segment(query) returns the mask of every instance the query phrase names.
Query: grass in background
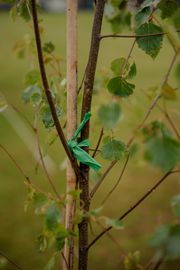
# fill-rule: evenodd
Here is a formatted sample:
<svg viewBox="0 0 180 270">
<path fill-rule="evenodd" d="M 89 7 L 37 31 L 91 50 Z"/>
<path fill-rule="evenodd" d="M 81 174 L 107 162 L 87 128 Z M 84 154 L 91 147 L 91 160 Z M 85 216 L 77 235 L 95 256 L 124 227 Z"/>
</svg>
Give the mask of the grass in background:
<svg viewBox="0 0 180 270">
<path fill-rule="evenodd" d="M 41 228 L 41 219 L 33 214 L 31 210 L 24 214 L 23 206 L 26 196 L 26 189 L 23 183 L 23 179 L 6 155 L 1 152 L 0 157 L 0 215 L 1 219 L 0 226 L 0 248 L 26 270 L 41 269 L 46 264 L 48 254 L 39 252 L 36 240 Z M 169 204 L 171 196 L 176 193 L 179 187 L 178 176 L 172 176 L 171 182 L 167 180 L 159 190 L 125 220 L 125 230 L 113 233 L 125 251 L 141 250 L 143 261 L 151 253 L 151 249 L 146 247 L 148 238 L 156 226 L 169 221 L 171 216 Z M 33 118 L 30 107 L 23 105 L 20 97 L 23 86 L 24 76 L 29 69 L 29 64 L 26 59 L 18 60 L 11 50 L 16 40 L 21 39 L 23 35 L 31 31 L 29 26 L 20 19 L 13 23 L 7 13 L 0 13 L 0 27 L 1 31 L 0 54 L 0 90 L 5 96 L 8 101 L 18 107 L 32 122 Z M 166 71 L 173 53 L 169 45 L 164 43 L 163 48 L 155 62 L 136 47 L 133 55 L 137 65 L 138 73 L 136 80 L 137 84 L 136 92 L 138 97 L 125 103 L 125 119 L 128 118 L 127 122 L 123 121 L 118 134 L 127 141 L 126 135 L 137 124 L 145 109 L 144 102 L 149 103 L 143 98 L 139 98 L 139 91 L 160 83 Z M 133 161 L 118 188 L 105 207 L 104 213 L 112 217 L 117 217 L 148 189 L 162 172 L 148 167 L 145 163 Z M 22 167 L 35 183 L 47 189 L 46 179 L 41 169 L 36 176 L 34 168 L 36 163 L 32 155 L 2 115 L 0 113 L 0 143 L 6 146 Z M 105 235 L 94 247 L 90 252 L 90 264 L 89 269 L 106 270 L 121 269 L 120 257 L 122 251 Z M 45 41 L 52 41 L 56 47 L 56 51 L 62 59 L 62 67 L 65 71 L 65 14 L 48 15 L 44 14 Z M 103 68 L 109 68 L 112 60 L 118 57 L 126 57 L 133 40 L 109 39 L 102 41 L 97 74 Z M 79 75 L 81 79 L 87 61 L 92 19 L 92 13 L 79 13 Z M 95 196 L 93 207 L 97 207 L 112 185 L 121 167 L 117 165 L 115 170 L 106 180 Z M 58 167 L 64 157 L 64 153 L 58 142 L 50 150 L 51 156 Z M 54 175 L 55 183 L 59 190 L 63 190 L 65 185 L 65 173 L 58 170 Z M 109 33 L 110 29 L 108 24 L 104 22 L 103 33 Z M 132 116 L 132 107 L 137 109 L 137 114 Z M 42 130 L 42 138 L 46 137 L 46 132 Z M 97 132 L 95 127 L 92 133 Z M 14 269 L 8 266 L 7 270 Z M 104 104 L 109 100 L 103 100 Z M 172 268 L 175 270 L 180 268 Z"/>
</svg>

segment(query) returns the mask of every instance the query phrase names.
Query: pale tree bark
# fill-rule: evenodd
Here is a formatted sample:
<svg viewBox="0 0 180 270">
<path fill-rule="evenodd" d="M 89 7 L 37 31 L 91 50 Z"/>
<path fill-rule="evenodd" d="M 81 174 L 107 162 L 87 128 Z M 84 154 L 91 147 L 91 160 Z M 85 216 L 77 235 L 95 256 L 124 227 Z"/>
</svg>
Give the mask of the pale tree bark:
<svg viewBox="0 0 180 270">
<path fill-rule="evenodd" d="M 77 127 L 77 12 L 78 0 L 67 0 L 67 60 L 67 140 L 71 139 Z M 67 195 L 67 200 L 65 218 L 65 224 L 67 229 L 73 230 L 74 225 L 73 222 L 75 211 L 75 202 L 72 196 Z M 74 242 L 72 238 L 71 245 L 65 244 L 64 255 L 65 259 L 63 265 L 63 270 L 72 270 L 74 262 Z M 68 159 L 67 166 L 67 172 L 66 176 L 67 182 L 67 186 L 66 190 L 68 194 L 69 191 L 75 190 L 76 186 L 76 176 L 70 162 Z"/>
</svg>

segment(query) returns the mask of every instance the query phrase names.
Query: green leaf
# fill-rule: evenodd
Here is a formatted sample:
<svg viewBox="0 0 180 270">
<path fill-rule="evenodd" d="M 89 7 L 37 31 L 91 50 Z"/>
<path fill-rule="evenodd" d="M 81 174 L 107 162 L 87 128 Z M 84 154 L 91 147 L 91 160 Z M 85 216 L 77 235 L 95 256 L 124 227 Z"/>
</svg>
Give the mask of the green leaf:
<svg viewBox="0 0 180 270">
<path fill-rule="evenodd" d="M 38 86 L 34 85 L 31 85 L 29 86 L 22 92 L 21 97 L 24 103 L 27 103 L 31 101 L 33 105 L 34 106 L 35 106 L 39 105 L 42 100 L 42 92 L 40 88 Z"/>
<path fill-rule="evenodd" d="M 175 167 L 180 160 L 180 143 L 175 140 L 172 138 L 161 137 L 163 138 L 153 138 L 147 142 L 146 146 L 145 157 L 152 165 L 160 167 L 163 170 L 167 172 L 168 171 Z"/>
<path fill-rule="evenodd" d="M 174 260 L 180 258 L 180 225 L 178 224 L 172 224 L 174 225 L 169 225 L 163 226 L 157 229 L 154 234 L 151 238 L 150 240 L 150 244 L 155 247 L 160 248 L 163 252 L 167 260 Z"/>
<path fill-rule="evenodd" d="M 180 218 L 180 194 L 178 195 L 177 195 L 174 197 L 173 198 L 171 202 L 172 209 L 174 214 L 175 214 L 176 217 Z"/>
<path fill-rule="evenodd" d="M 59 227 L 61 215 L 60 216 L 60 211 L 56 204 L 54 203 L 50 205 L 46 213 L 45 219 L 45 223 L 46 229 L 48 229 L 50 231 L 54 231 L 58 229 Z"/>
<path fill-rule="evenodd" d="M 32 70 L 28 72 L 25 77 L 25 84 L 29 86 L 29 85 L 33 85 L 41 81 L 41 79 L 40 74 L 38 70 Z"/>
<path fill-rule="evenodd" d="M 43 48 L 44 52 L 51 53 L 55 50 L 55 47 L 53 43 L 52 42 L 48 42 L 44 44 Z"/>
<path fill-rule="evenodd" d="M 15 4 L 14 6 L 11 7 L 13 8 L 11 8 L 9 13 L 12 20 L 15 21 L 17 14 L 17 9 Z"/>
<path fill-rule="evenodd" d="M 145 156 L 148 161 L 153 165 L 159 167 L 165 171 L 171 170 L 180 160 L 180 143 L 173 138 L 171 133 L 163 123 L 156 121 L 154 121 L 148 125 L 143 129 L 143 133 L 145 140 Z"/>
<path fill-rule="evenodd" d="M 132 94 L 133 94 L 133 90 L 135 89 L 135 85 L 128 82 L 123 78 L 121 77 L 115 77 L 109 80 L 107 87 L 110 93 L 116 96 L 123 97 L 127 97 Z"/>
<path fill-rule="evenodd" d="M 105 219 L 105 223 L 107 226 L 111 226 L 116 229 L 124 229 L 123 222 L 117 219 L 111 219 L 107 217 Z"/>
<path fill-rule="evenodd" d="M 147 22 L 148 22 L 150 14 L 151 14 L 151 10 L 153 10 L 149 7 L 145 7 L 145 8 L 141 10 L 135 15 L 135 19 L 136 27 L 139 27 L 143 24 Z"/>
<path fill-rule="evenodd" d="M 70 232 L 67 232 L 69 231 L 65 228 L 64 227 L 63 225 L 60 225 L 57 234 L 56 232 L 55 240 L 56 250 L 59 251 L 63 249 L 65 242 L 66 239 L 70 236 Z"/>
<path fill-rule="evenodd" d="M 49 128 L 54 127 L 54 122 L 52 116 L 51 111 L 48 105 L 46 105 L 42 107 L 41 111 L 41 115 L 43 123 L 46 128 Z M 58 117 L 60 117 L 62 113 L 62 110 L 58 107 L 56 105 L 56 110 Z"/>
<path fill-rule="evenodd" d="M 134 61 L 131 66 L 130 64 L 129 74 L 128 72 L 127 79 L 131 79 L 135 77 L 137 73 L 136 65 Z"/>
<path fill-rule="evenodd" d="M 44 234 L 40 234 L 42 235 L 39 235 L 37 239 L 39 246 L 39 250 L 42 252 L 46 250 L 48 245 L 48 241 L 46 236 Z"/>
<path fill-rule="evenodd" d="M 157 247 L 161 246 L 165 244 L 168 238 L 169 232 L 170 225 L 169 227 L 169 225 L 166 225 L 162 226 L 158 228 L 150 239 L 150 243 L 153 247 Z"/>
<path fill-rule="evenodd" d="M 162 19 L 164 19 L 168 17 L 170 17 L 174 14 L 172 13 L 175 13 L 178 8 L 178 5 L 177 0 L 163 0 L 158 4 L 158 8 L 161 10 L 161 15 Z"/>
<path fill-rule="evenodd" d="M 106 129 L 110 129 L 114 128 L 117 124 L 120 118 L 121 113 L 121 109 L 118 103 L 111 103 L 113 104 L 105 105 L 101 105 L 101 106 L 98 111 L 98 118 L 102 126 Z"/>
<path fill-rule="evenodd" d="M 18 15 L 22 17 L 25 21 L 30 21 L 31 17 L 30 14 L 31 6 L 28 0 L 21 0 L 17 5 L 17 11 Z"/>
<path fill-rule="evenodd" d="M 55 257 L 53 256 L 49 261 L 45 267 L 44 266 L 44 270 L 53 270 L 55 266 Z"/>
<path fill-rule="evenodd" d="M 111 64 L 111 69 L 115 75 L 119 75 L 119 76 L 123 74 L 121 73 L 127 73 L 129 69 L 129 64 L 126 60 L 125 58 L 120 58 L 113 60 Z"/>
<path fill-rule="evenodd" d="M 102 148 L 101 150 L 101 154 L 102 158 L 109 160 L 119 160 L 122 156 L 124 153 L 126 149 L 126 147 L 124 143 L 118 140 L 112 139 L 110 137 L 106 137 L 104 141 L 105 143 Z"/>
<path fill-rule="evenodd" d="M 162 87 L 161 91 L 163 95 L 163 97 L 169 100 L 176 100 L 177 98 L 177 93 L 176 89 L 171 86 L 167 83 Z"/>
<path fill-rule="evenodd" d="M 159 36 L 155 36 L 143 37 L 139 37 L 135 40 L 137 40 L 138 47 L 145 51 L 145 53 L 149 55 L 153 58 L 155 58 L 158 54 L 162 46 L 163 39 L 163 35 Z M 162 33 L 164 31 L 160 27 L 152 23 L 146 23 L 142 25 L 136 30 L 136 35 L 146 35 Z"/>
<path fill-rule="evenodd" d="M 33 195 L 32 199 L 34 208 L 35 208 L 35 214 L 44 214 L 46 210 L 47 206 L 49 202 L 49 201 L 46 195 L 42 193 L 38 192 L 34 192 Z"/>
</svg>

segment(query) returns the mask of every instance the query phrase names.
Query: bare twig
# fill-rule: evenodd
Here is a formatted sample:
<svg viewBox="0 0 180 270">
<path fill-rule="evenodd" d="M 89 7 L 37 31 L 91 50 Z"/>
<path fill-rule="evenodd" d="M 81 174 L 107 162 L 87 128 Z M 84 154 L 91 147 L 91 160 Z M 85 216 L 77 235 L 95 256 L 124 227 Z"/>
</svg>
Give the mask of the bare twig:
<svg viewBox="0 0 180 270">
<path fill-rule="evenodd" d="M 166 74 L 160 87 L 158 93 L 155 98 L 152 102 L 145 115 L 142 121 L 135 130 L 134 133 L 134 134 L 129 140 L 127 144 L 127 147 L 131 147 L 130 146 L 134 140 L 138 131 L 141 130 L 152 111 L 157 104 L 160 98 L 162 97 L 161 90 L 167 82 L 170 74 L 171 72 L 177 57 L 177 52 L 175 52 L 175 53 L 170 64 Z"/>
<path fill-rule="evenodd" d="M 22 270 L 24 270 L 18 265 L 16 264 L 18 263 L 16 263 L 5 254 L 1 251 L 0 252 L 0 256 L 1 256 L 6 259 L 9 263 L 17 269 Z"/>
<path fill-rule="evenodd" d="M 63 200 L 62 199 L 55 186 L 51 177 L 52 176 L 50 176 L 45 164 L 41 148 L 40 143 L 38 128 L 38 112 L 36 112 L 35 117 L 34 131 L 35 133 L 37 144 L 39 154 L 41 163 L 42 165 L 42 167 L 49 183 L 52 189 L 59 200 Z"/>
<path fill-rule="evenodd" d="M 29 178 L 24 172 L 22 168 L 20 166 L 15 159 L 9 152 L 2 144 L 0 144 L 0 148 L 6 153 L 13 163 L 18 170 L 23 176 L 26 180 L 28 184 L 31 184 L 31 182 Z"/>
<path fill-rule="evenodd" d="M 91 192 L 90 193 L 90 199 L 92 199 L 97 190 L 104 180 L 114 166 L 117 162 L 117 160 L 113 160 L 115 161 L 112 161 L 110 165 L 108 167 L 104 173 L 101 177 L 100 179 L 93 188 Z"/>
<path fill-rule="evenodd" d="M 129 34 L 122 35 L 112 34 L 106 35 L 102 35 L 100 36 L 100 40 L 107 38 L 145 38 L 157 36 L 167 35 L 169 33 L 167 32 L 163 32 L 159 33 L 153 33 L 149 34 L 135 35 L 127 35 Z M 180 29 L 177 29 L 176 32 L 180 32 Z"/>
<path fill-rule="evenodd" d="M 39 29 L 37 13 L 36 6 L 36 2 L 35 0 L 31 0 L 32 9 L 32 13 L 34 29 L 36 43 L 38 58 L 40 71 L 43 85 L 45 93 L 51 112 L 54 123 L 58 134 L 65 151 L 74 169 L 77 176 L 79 175 L 79 171 L 76 160 L 72 154 L 72 153 L 68 147 L 67 142 L 60 123 L 57 115 L 56 108 L 49 86 L 45 69 L 43 58 L 41 41 Z"/>
<path fill-rule="evenodd" d="M 180 135 L 175 125 L 168 112 L 167 111 L 163 111 L 166 118 L 174 131 L 174 133 L 175 133 L 178 140 L 180 141 Z"/>
<path fill-rule="evenodd" d="M 127 166 L 129 159 L 130 155 L 128 152 L 128 154 L 123 167 L 121 171 L 120 175 L 118 179 L 113 187 L 108 193 L 102 202 L 102 204 L 106 204 L 105 203 L 107 200 L 111 195 L 119 184 L 122 178 L 127 167 Z"/>
<path fill-rule="evenodd" d="M 120 221 L 121 221 L 126 217 L 133 211 L 148 197 L 159 187 L 161 183 L 163 183 L 166 178 L 170 175 L 177 173 L 180 173 L 180 170 L 173 170 L 175 171 L 170 171 L 165 174 L 160 180 L 158 180 L 156 184 L 141 197 L 136 203 L 132 206 L 123 214 L 117 219 Z M 110 226 L 103 231 L 89 244 L 88 249 L 94 245 L 103 235 L 110 231 L 110 230 L 114 227 Z"/>
<path fill-rule="evenodd" d="M 98 139 L 96 147 L 92 156 L 94 158 L 99 148 L 104 132 L 104 129 L 102 128 Z M 90 149 L 89 148 L 89 150 L 90 150 Z"/>
</svg>

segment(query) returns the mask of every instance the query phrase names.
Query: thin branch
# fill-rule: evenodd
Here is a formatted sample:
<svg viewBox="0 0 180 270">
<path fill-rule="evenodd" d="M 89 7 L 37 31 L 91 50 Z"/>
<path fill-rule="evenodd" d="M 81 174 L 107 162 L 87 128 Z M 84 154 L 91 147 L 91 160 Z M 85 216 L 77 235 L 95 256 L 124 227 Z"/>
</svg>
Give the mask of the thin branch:
<svg viewBox="0 0 180 270">
<path fill-rule="evenodd" d="M 63 252 L 59 253 L 61 254 L 63 261 L 65 264 L 67 269 L 69 270 L 69 266 L 67 261 Z"/>
<path fill-rule="evenodd" d="M 126 217 L 133 211 L 147 198 L 160 186 L 160 184 L 164 182 L 164 181 L 169 175 L 177 173 L 180 173 L 180 170 L 173 170 L 175 171 L 170 171 L 168 172 L 149 190 L 132 206 L 123 214 L 117 219 L 120 221 L 121 221 Z M 110 231 L 110 230 L 114 227 L 110 226 L 103 231 L 89 244 L 88 249 L 94 245 L 103 235 Z"/>
<path fill-rule="evenodd" d="M 153 33 L 149 34 L 135 35 L 127 35 L 129 34 L 121 35 L 112 34 L 106 35 L 101 35 L 100 38 L 99 36 L 100 40 L 107 38 L 145 38 L 157 36 L 167 35 L 169 33 L 167 32 L 162 32 L 160 33 Z M 177 29 L 176 32 L 180 32 L 180 29 Z"/>
<path fill-rule="evenodd" d="M 35 0 L 31 0 L 32 9 L 32 13 L 34 29 L 36 43 L 38 58 L 39 66 L 43 85 L 45 93 L 51 112 L 54 123 L 60 139 L 66 153 L 68 157 L 71 162 L 72 166 L 74 169 L 77 176 L 79 176 L 79 171 L 76 160 L 75 159 L 67 144 L 67 142 L 60 123 L 57 114 L 56 109 L 52 95 L 49 86 L 45 69 L 43 58 L 41 41 L 39 29 L 37 13 L 36 6 L 36 2 Z"/>
<path fill-rule="evenodd" d="M 20 166 L 15 159 L 9 152 L 2 144 L 0 144 L 0 148 L 6 153 L 13 163 L 18 170 L 23 176 L 26 180 L 28 184 L 31 184 L 30 178 L 25 174 L 23 170 Z"/>
<path fill-rule="evenodd" d="M 37 142 L 38 151 L 39 153 L 40 159 L 42 166 L 43 169 L 49 183 L 49 184 L 57 197 L 61 202 L 62 199 L 55 186 L 52 179 L 51 180 L 51 176 L 50 176 L 45 164 L 41 148 L 40 143 L 38 128 L 38 112 L 36 112 L 35 117 L 35 119 L 34 130 Z"/>
<path fill-rule="evenodd" d="M 176 135 L 179 141 L 180 141 L 180 135 L 175 125 L 167 111 L 163 111 L 166 118 L 174 131 L 174 132 Z"/>
<path fill-rule="evenodd" d="M 104 130 L 102 127 L 99 137 L 99 139 L 98 139 L 96 147 L 92 156 L 94 158 L 99 148 L 104 132 Z"/>
<path fill-rule="evenodd" d="M 124 64 L 122 68 L 121 75 L 122 75 L 127 64 L 130 58 L 134 48 L 136 41 L 136 39 L 134 39 L 132 46 L 131 45 L 130 50 L 128 54 Z"/>
<path fill-rule="evenodd" d="M 107 200 L 112 194 L 116 188 L 119 184 L 122 178 L 127 167 L 127 166 L 130 156 L 129 152 L 128 154 L 123 167 L 121 171 L 120 175 L 118 179 L 113 187 L 108 193 L 102 202 L 102 204 L 106 204 L 105 203 Z"/>
<path fill-rule="evenodd" d="M 1 251 L 0 252 L 0 256 L 1 256 L 6 259 L 9 263 L 17 269 L 22 270 L 24 270 L 18 265 L 16 264 L 18 263 L 16 263 L 5 254 Z"/>
<path fill-rule="evenodd" d="M 108 167 L 104 173 L 101 177 L 100 179 L 96 184 L 90 193 L 90 199 L 92 199 L 97 190 L 104 180 L 114 166 L 117 162 L 117 160 L 113 160 L 115 161 L 112 161 L 110 165 Z"/>
<path fill-rule="evenodd" d="M 83 86 L 84 82 L 86 76 L 87 66 L 86 66 L 82 79 L 80 84 L 78 88 L 77 94 L 78 96 Z"/>
<path fill-rule="evenodd" d="M 142 121 L 135 130 L 134 133 L 134 134 L 129 140 L 127 144 L 127 148 L 128 147 L 131 145 L 135 138 L 137 133 L 144 125 L 149 116 L 154 108 L 157 104 L 160 98 L 162 97 L 161 90 L 167 82 L 173 67 L 177 57 L 177 53 L 176 51 L 171 61 L 166 74 L 161 85 L 158 93 L 148 109 Z"/>
<path fill-rule="evenodd" d="M 164 109 L 159 105 L 157 103 L 157 108 L 162 112 L 169 123 L 172 129 L 176 135 L 177 138 L 180 142 L 180 136 L 179 132 L 176 127 L 172 119 L 166 109 Z M 144 91 L 143 90 L 144 95 L 148 98 L 149 98 L 146 92 Z"/>
</svg>

